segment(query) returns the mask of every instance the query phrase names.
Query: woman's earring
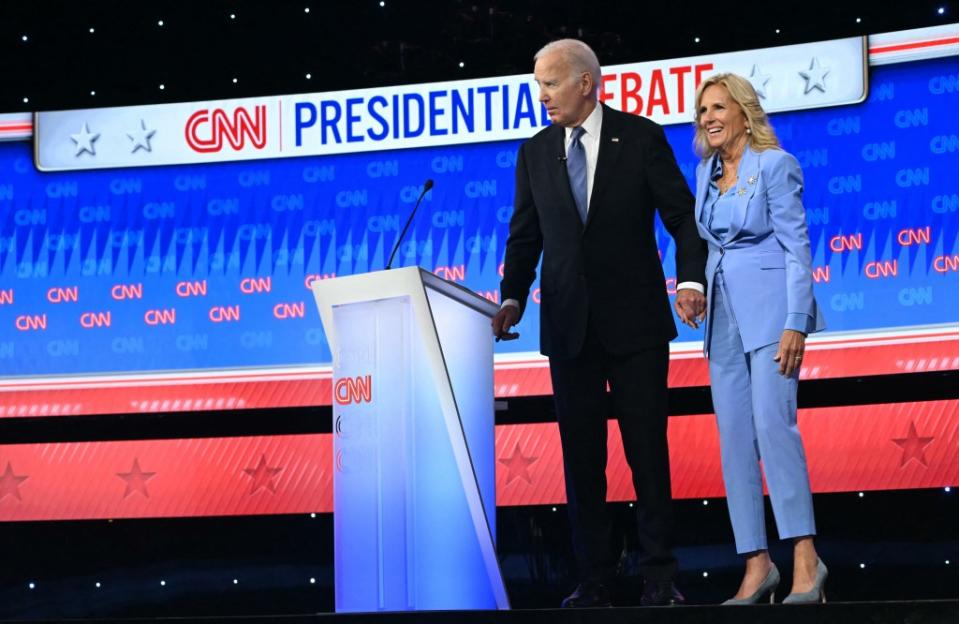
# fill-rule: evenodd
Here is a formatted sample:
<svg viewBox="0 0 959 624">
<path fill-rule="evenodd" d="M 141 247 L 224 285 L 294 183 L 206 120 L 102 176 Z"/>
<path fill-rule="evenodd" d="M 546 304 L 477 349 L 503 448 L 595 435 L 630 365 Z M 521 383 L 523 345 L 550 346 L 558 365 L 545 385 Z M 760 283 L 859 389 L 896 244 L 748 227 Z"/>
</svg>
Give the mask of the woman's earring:
<svg viewBox="0 0 959 624">
<path fill-rule="evenodd" d="M 746 129 L 746 133 L 751 135 L 752 133 L 752 131 L 750 127 L 747 127 Z"/>
</svg>

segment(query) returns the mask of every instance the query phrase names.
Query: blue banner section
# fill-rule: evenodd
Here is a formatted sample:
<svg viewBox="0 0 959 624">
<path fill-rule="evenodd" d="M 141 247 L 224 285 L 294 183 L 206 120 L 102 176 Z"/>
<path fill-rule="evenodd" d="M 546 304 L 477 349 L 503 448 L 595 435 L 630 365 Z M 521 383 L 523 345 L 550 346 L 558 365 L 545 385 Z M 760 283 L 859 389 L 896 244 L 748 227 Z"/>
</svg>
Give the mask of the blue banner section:
<svg viewBox="0 0 959 624">
<path fill-rule="evenodd" d="M 512 208 L 513 172 L 519 142 L 507 142 L 283 160 L 49 174 L 35 171 L 28 143 L 0 144 L 0 376 L 20 376 L 267 366 L 329 363 L 331 358 L 309 288 L 311 281 L 382 268 L 426 177 L 435 180 L 398 255 L 397 266 L 417 264 L 498 301 L 498 282 Z M 785 148 L 799 158 L 805 174 L 805 202 L 812 244 L 816 292 L 832 332 L 954 322 L 959 300 L 959 181 L 959 145 L 954 112 L 959 109 L 959 59 L 953 58 L 873 68 L 869 100 L 861 105 L 775 115 L 772 120 Z M 691 187 L 696 160 L 691 151 L 692 126 L 670 126 L 665 130 Z M 497 345 L 499 351 L 538 351 L 537 289 L 517 341 Z M 675 288 L 672 240 L 657 221 L 657 235 L 669 289 Z M 680 328 L 680 340 L 701 340 L 701 332 Z"/>
</svg>

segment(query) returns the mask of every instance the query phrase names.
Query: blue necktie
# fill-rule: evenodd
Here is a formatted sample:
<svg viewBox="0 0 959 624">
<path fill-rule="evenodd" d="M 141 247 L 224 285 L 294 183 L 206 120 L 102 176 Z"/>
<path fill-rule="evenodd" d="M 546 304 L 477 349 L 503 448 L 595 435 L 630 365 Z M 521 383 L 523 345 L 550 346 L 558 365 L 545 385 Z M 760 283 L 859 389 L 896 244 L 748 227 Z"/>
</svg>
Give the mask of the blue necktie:
<svg viewBox="0 0 959 624">
<path fill-rule="evenodd" d="M 582 221 L 585 225 L 587 217 L 588 202 L 587 189 L 587 169 L 585 149 L 580 140 L 585 131 L 582 127 L 577 127 L 572 130 L 566 161 L 571 190 L 578 211 Z"/>
</svg>

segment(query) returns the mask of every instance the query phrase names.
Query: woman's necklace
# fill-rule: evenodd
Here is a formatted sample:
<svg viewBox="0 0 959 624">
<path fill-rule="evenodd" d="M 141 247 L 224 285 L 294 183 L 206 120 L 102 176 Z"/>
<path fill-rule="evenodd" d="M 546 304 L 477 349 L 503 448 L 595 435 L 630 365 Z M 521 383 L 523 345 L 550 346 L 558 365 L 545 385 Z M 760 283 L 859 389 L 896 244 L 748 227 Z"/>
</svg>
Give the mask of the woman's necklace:
<svg viewBox="0 0 959 624">
<path fill-rule="evenodd" d="M 734 186 L 737 181 L 737 169 L 746 143 L 743 143 L 738 151 L 738 153 L 727 161 L 722 159 L 723 169 L 723 175 L 718 182 L 718 186 L 721 194 L 725 194 L 728 190 Z"/>
<path fill-rule="evenodd" d="M 737 181 L 737 174 L 738 162 L 734 164 L 723 163 L 724 167 L 723 175 L 718 182 L 718 186 L 721 194 L 725 194 Z"/>
</svg>

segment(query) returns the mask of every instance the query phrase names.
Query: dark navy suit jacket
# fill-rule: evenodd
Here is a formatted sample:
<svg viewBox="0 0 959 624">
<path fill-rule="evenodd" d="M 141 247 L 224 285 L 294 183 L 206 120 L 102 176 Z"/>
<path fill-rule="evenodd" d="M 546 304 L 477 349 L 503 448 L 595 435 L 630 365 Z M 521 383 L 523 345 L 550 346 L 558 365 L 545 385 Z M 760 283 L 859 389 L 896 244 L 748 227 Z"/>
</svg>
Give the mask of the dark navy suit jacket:
<svg viewBox="0 0 959 624">
<path fill-rule="evenodd" d="M 561 358 L 576 357 L 585 341 L 587 322 L 592 322 L 604 347 L 612 353 L 626 353 L 664 344 L 677 335 L 654 231 L 655 210 L 676 242 L 677 283 L 691 281 L 705 284 L 705 246 L 698 233 L 693 210 L 694 200 L 661 127 L 648 119 L 616 111 L 603 105 L 601 137 L 586 225 L 578 215 L 569 184 L 565 156 L 565 128 L 556 125 L 545 128 L 522 145 L 517 156 L 514 214 L 510 226 L 501 291 L 502 298 L 518 300 L 523 311 L 541 254 L 541 350 L 544 355 Z"/>
</svg>

